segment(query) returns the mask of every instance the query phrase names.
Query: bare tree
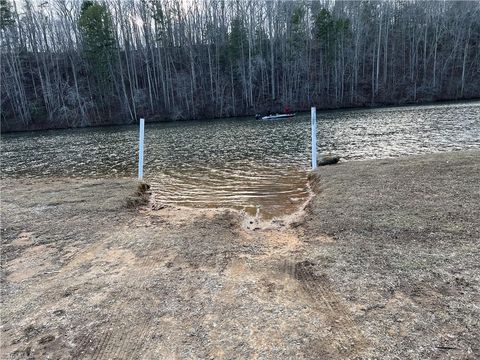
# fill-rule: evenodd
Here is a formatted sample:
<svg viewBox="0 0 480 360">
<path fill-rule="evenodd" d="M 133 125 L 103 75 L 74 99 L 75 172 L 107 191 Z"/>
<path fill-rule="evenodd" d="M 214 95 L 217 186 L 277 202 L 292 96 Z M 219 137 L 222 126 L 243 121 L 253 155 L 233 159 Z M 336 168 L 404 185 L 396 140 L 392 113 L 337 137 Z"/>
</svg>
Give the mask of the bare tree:
<svg viewBox="0 0 480 360">
<path fill-rule="evenodd" d="M 279 111 L 286 105 L 293 109 L 302 110 L 313 104 L 319 107 L 363 106 L 480 97 L 480 4 L 476 1 L 358 1 L 212 0 L 85 0 L 53 0 L 46 2 L 31 0 L 0 0 L 1 33 L 1 112 L 2 130 L 50 127 L 81 126 L 111 123 L 129 123 L 141 115 L 159 119 L 184 119 L 249 115 L 256 112 Z M 94 6 L 90 21 L 85 20 L 85 8 Z M 95 18 L 95 10 L 103 14 Z"/>
</svg>

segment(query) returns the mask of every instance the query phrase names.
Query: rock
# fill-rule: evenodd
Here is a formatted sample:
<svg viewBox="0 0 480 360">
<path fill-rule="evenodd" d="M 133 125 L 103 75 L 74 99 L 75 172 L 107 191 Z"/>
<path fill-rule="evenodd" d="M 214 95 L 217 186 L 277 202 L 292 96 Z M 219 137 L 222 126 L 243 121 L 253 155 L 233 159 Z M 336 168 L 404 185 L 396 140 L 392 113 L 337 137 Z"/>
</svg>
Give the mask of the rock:
<svg viewBox="0 0 480 360">
<path fill-rule="evenodd" d="M 317 162 L 318 166 L 322 166 L 335 164 L 339 162 L 340 158 L 340 156 L 336 155 L 326 155 L 319 157 L 319 158 Z"/>
</svg>

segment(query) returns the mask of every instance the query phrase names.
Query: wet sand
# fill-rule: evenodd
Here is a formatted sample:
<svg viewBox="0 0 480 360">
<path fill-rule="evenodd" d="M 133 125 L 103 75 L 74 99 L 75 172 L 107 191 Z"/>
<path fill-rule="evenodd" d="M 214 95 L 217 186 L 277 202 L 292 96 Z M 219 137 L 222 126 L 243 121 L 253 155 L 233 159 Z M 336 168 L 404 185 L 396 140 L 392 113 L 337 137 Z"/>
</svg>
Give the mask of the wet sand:
<svg viewBox="0 0 480 360">
<path fill-rule="evenodd" d="M 411 157 L 400 159 L 352 162 L 321 168 L 310 177 L 314 196 L 303 211 L 290 218 L 261 222 L 235 211 L 176 208 L 153 202 L 134 208 L 136 183 L 128 180 L 106 180 L 2 181 L 1 352 L 3 358 L 155 359 L 160 358 L 369 358 L 475 358 L 480 356 L 480 309 L 480 248 L 479 209 L 480 151 L 470 151 Z"/>
</svg>

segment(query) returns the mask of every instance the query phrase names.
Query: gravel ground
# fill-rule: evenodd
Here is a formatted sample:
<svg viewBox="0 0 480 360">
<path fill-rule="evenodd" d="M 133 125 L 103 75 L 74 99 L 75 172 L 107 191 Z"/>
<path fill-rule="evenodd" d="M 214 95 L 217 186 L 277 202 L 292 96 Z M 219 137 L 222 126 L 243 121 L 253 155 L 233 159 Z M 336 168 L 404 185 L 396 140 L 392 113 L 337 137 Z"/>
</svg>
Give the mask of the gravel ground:
<svg viewBox="0 0 480 360">
<path fill-rule="evenodd" d="M 480 357 L 479 328 L 479 255 L 480 152 L 458 152 L 401 159 L 345 163 L 321 168 L 311 176 L 314 197 L 299 216 L 265 225 L 236 212 L 225 210 L 191 210 L 151 204 L 132 209 L 135 182 L 127 180 L 106 180 L 2 181 L 1 341 L 0 355 L 7 359 L 48 358 L 120 359 L 199 358 L 302 358 L 306 359 L 385 358 L 476 358 Z"/>
</svg>

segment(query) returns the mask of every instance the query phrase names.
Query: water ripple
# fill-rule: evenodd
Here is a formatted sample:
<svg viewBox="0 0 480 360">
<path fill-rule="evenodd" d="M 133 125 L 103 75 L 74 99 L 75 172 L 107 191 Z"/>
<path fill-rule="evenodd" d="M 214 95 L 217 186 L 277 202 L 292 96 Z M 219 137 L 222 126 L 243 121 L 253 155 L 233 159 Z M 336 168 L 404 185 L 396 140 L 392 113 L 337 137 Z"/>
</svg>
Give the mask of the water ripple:
<svg viewBox="0 0 480 360">
<path fill-rule="evenodd" d="M 258 208 L 265 217 L 272 217 L 293 211 L 308 195 L 306 180 L 309 165 L 310 139 L 308 113 L 293 118 L 277 121 L 258 121 L 250 118 L 226 120 L 147 124 L 145 140 L 145 178 L 151 185 L 158 201 L 196 207 L 228 207 L 245 210 L 254 214 Z M 348 160 L 360 160 L 466 149 L 480 148 L 480 102 L 381 109 L 330 111 L 318 113 L 318 128 L 319 151 L 336 153 Z M 95 177 L 136 177 L 138 129 L 133 126 L 90 129 L 51 131 L 28 133 L 7 134 L 2 137 L 2 177 L 21 177 L 40 178 L 53 176 L 90 178 Z"/>
</svg>

